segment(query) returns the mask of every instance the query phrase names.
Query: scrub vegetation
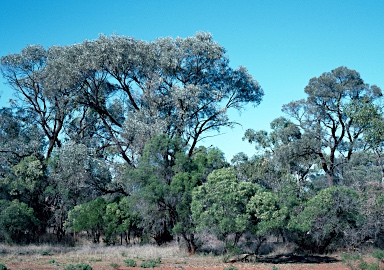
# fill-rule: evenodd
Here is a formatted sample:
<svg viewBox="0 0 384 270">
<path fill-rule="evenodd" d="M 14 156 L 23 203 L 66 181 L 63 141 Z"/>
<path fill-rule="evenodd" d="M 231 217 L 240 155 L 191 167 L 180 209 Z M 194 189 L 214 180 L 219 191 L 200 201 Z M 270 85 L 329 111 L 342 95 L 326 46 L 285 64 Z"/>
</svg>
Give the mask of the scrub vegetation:
<svg viewBox="0 0 384 270">
<path fill-rule="evenodd" d="M 304 90 L 304 98 L 282 106 L 282 116 L 272 121 L 269 130 L 248 129 L 243 138 L 256 150 L 252 158 L 240 152 L 227 162 L 224 152 L 214 146 L 199 146 L 200 139 L 220 133 L 221 128 L 237 125 L 229 118 L 228 110 L 240 111 L 248 105 L 258 106 L 265 92 L 245 67 L 232 68 L 224 48 L 215 41 L 209 33 L 199 33 L 187 38 L 162 38 L 149 42 L 119 35 L 107 36 L 73 45 L 44 48 L 38 45 L 28 46 L 18 53 L 1 57 L 1 73 L 16 95 L 9 105 L 0 109 L 0 242 L 6 244 L 47 244 L 66 247 L 92 243 L 101 246 L 126 246 L 149 244 L 164 246 L 177 242 L 179 248 L 190 254 L 210 254 L 247 259 L 273 253 L 284 245 L 293 254 L 322 255 L 340 251 L 384 250 L 384 143 L 383 96 L 379 87 L 365 83 L 357 71 L 341 66 L 310 79 Z M 156 267 L 163 262 L 163 256 L 139 260 L 128 258 L 109 262 L 109 267 L 129 266 Z"/>
</svg>

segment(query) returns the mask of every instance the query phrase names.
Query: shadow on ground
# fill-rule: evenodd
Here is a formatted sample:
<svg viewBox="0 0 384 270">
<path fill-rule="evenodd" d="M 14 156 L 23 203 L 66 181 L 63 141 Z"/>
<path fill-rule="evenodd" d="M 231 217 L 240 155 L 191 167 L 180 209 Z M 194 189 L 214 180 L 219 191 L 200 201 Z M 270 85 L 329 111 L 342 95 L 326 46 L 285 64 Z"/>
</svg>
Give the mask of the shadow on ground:
<svg viewBox="0 0 384 270">
<path fill-rule="evenodd" d="M 308 255 L 306 256 L 302 255 L 286 254 L 281 254 L 283 255 L 269 256 L 259 256 L 254 260 L 258 262 L 277 264 L 285 264 L 290 263 L 294 264 L 296 263 L 298 264 L 303 263 L 309 264 L 330 263 L 334 263 L 339 262 L 341 261 L 333 257 L 325 256 Z"/>
</svg>

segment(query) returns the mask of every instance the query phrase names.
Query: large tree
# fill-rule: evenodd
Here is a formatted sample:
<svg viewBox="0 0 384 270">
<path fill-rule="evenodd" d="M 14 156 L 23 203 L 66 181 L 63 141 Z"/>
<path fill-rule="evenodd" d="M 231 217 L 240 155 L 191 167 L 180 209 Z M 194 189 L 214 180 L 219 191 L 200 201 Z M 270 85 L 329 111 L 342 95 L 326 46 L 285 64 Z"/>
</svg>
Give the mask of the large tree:
<svg viewBox="0 0 384 270">
<path fill-rule="evenodd" d="M 40 46 L 27 47 L 19 54 L 13 54 L 1 58 L 2 71 L 9 84 L 24 97 L 25 104 L 39 116 L 39 122 L 49 141 L 48 158 L 54 146 L 60 147 L 62 138 L 60 134 L 68 121 L 75 125 L 68 125 L 67 134 L 72 137 L 89 139 L 97 138 L 98 143 L 93 146 L 117 154 L 130 165 L 135 166 L 135 160 L 141 153 L 147 140 L 157 134 L 162 133 L 172 137 L 178 136 L 184 138 L 190 156 L 201 138 L 209 131 L 214 130 L 218 131 L 221 127 L 235 125 L 229 119 L 227 113 L 229 109 L 241 110 L 245 104 L 258 105 L 263 95 L 262 89 L 243 66 L 237 69 L 231 68 L 224 48 L 214 41 L 211 35 L 206 33 L 199 33 L 192 37 L 171 39 L 162 38 L 149 42 L 122 36 L 102 36 L 98 39 L 68 46 L 54 46 L 46 50 Z M 71 115 L 67 114 L 72 109 Z"/>
<path fill-rule="evenodd" d="M 311 79 L 305 88 L 305 92 L 308 96 L 307 98 L 292 102 L 283 106 L 283 111 L 293 118 L 308 140 L 303 144 L 302 148 L 308 153 L 316 155 L 319 158 L 321 167 L 326 174 L 329 186 L 333 186 L 337 178 L 343 178 L 338 171 L 339 166 L 349 160 L 354 152 L 362 148 L 360 140 L 369 126 L 367 122 L 358 121 L 359 117 L 359 111 L 369 104 L 374 104 L 381 95 L 381 91 L 377 86 L 365 84 L 359 73 L 345 67 L 340 67 L 329 72 L 325 72 L 320 76 Z"/>
</svg>

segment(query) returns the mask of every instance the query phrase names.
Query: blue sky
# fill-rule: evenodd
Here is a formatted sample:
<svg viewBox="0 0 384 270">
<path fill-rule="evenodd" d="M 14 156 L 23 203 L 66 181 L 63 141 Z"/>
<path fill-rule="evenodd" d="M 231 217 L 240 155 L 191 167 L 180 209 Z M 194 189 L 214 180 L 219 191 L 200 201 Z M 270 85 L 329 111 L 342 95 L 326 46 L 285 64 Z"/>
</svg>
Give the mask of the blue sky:
<svg viewBox="0 0 384 270">
<path fill-rule="evenodd" d="M 305 98 L 304 88 L 311 78 L 340 66 L 346 66 L 359 72 L 366 83 L 377 85 L 384 89 L 384 1 L 378 0 L 357 1 L 351 0 L 324 0 L 320 1 L 308 0 L 287 1 L 260 0 L 197 0 L 191 1 L 161 0 L 121 0 L 107 1 L 69 0 L 65 1 L 47 0 L 32 1 L 28 0 L 0 1 L 0 56 L 19 52 L 26 46 L 32 44 L 40 44 L 47 48 L 53 45 L 68 45 L 98 38 L 99 34 L 115 34 L 129 36 L 149 41 L 163 36 L 185 37 L 194 35 L 198 30 L 212 33 L 215 40 L 227 49 L 227 54 L 233 67 L 244 65 L 261 85 L 265 93 L 262 103 L 256 108 L 249 107 L 241 114 L 231 113 L 231 119 L 243 124 L 232 130 L 228 129 L 221 130 L 225 134 L 203 141 L 203 144 L 216 146 L 225 152 L 229 161 L 235 153 L 244 152 L 251 156 L 255 151 L 253 147 L 241 139 L 247 128 L 260 129 L 268 129 L 272 120 L 282 115 L 281 106 L 293 100 Z M 11 89 L 0 78 L 0 106 L 7 106 L 7 101 L 11 96 Z"/>
</svg>

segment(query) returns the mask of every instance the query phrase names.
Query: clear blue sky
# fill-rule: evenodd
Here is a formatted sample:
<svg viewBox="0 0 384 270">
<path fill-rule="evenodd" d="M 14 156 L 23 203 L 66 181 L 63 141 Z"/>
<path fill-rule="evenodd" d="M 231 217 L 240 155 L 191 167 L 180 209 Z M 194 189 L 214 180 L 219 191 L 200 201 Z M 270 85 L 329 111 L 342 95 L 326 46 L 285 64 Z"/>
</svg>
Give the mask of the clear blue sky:
<svg viewBox="0 0 384 270">
<path fill-rule="evenodd" d="M 26 46 L 32 44 L 41 44 L 45 47 L 56 45 L 68 45 L 98 38 L 99 34 L 119 34 L 149 41 L 163 36 L 180 37 L 192 36 L 198 31 L 211 32 L 215 40 L 227 49 L 227 54 L 233 67 L 244 65 L 264 89 L 265 96 L 261 104 L 255 108 L 248 108 L 240 115 L 231 113 L 231 118 L 243 124 L 232 130 L 228 129 L 221 130 L 226 134 L 202 142 L 203 144 L 216 146 L 225 152 L 229 161 L 234 154 L 242 151 L 250 155 L 254 153 L 253 146 L 241 140 L 246 128 L 261 129 L 268 129 L 272 120 L 283 115 L 281 108 L 283 104 L 305 97 L 304 89 L 310 78 L 343 65 L 358 71 L 366 82 L 384 88 L 384 0 L 349 1 L 343 0 L 298 0 L 294 1 L 254 0 L 192 0 L 188 1 L 176 0 L 119 0 L 107 1 L 69 0 L 65 1 L 45 0 L 0 0 L 0 56 L 19 52 Z M 11 96 L 10 89 L 0 78 L 0 106 L 7 106 L 7 101 Z"/>
</svg>

